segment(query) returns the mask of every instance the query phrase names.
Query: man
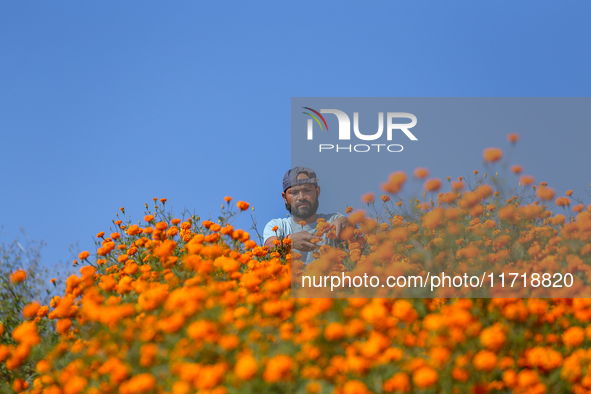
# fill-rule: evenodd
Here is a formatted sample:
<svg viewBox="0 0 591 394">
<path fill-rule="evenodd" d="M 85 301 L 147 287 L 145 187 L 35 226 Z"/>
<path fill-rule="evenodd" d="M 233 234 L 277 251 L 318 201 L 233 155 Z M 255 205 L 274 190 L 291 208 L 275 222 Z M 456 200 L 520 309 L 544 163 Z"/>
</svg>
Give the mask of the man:
<svg viewBox="0 0 591 394">
<path fill-rule="evenodd" d="M 283 179 L 283 191 L 282 196 L 287 210 L 291 213 L 291 217 L 271 220 L 264 228 L 264 244 L 270 249 L 274 246 L 273 241 L 283 237 L 290 238 L 292 250 L 302 254 L 302 260 L 306 265 L 313 261 L 313 250 L 318 246 L 311 242 L 315 235 L 317 219 L 324 218 L 329 224 L 334 225 L 337 238 L 339 238 L 341 231 L 348 226 L 348 219 L 339 213 L 329 214 L 317 214 L 319 203 L 320 188 L 318 184 L 318 180 L 314 171 L 305 167 L 296 167 L 288 170 Z M 273 227 L 277 227 L 277 232 L 273 231 Z M 307 223 L 302 226 L 299 222 Z"/>
</svg>

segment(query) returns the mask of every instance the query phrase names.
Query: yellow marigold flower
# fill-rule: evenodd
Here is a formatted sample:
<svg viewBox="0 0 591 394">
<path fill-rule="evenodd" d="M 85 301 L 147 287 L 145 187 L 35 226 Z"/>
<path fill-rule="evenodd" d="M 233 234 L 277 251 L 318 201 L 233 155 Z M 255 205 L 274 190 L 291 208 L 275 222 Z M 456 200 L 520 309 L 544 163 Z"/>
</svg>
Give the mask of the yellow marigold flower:
<svg viewBox="0 0 591 394">
<path fill-rule="evenodd" d="M 239 357 L 234 369 L 235 374 L 241 379 L 246 381 L 252 379 L 256 373 L 258 369 L 258 364 L 256 360 L 253 356 L 249 355 L 244 355 Z"/>
<path fill-rule="evenodd" d="M 438 379 L 438 374 L 436 370 L 431 367 L 427 366 L 422 366 L 415 370 L 412 377 L 413 383 L 419 388 L 424 389 L 429 387 L 437 383 Z"/>
<path fill-rule="evenodd" d="M 488 148 L 483 151 L 483 157 L 486 162 L 490 162 L 493 163 L 499 161 L 502 157 L 502 152 L 500 149 L 496 148 Z"/>
<path fill-rule="evenodd" d="M 419 167 L 415 169 L 413 174 L 415 178 L 422 179 L 426 178 L 429 174 L 429 170 L 426 168 Z"/>
<path fill-rule="evenodd" d="M 424 188 L 426 191 L 433 192 L 439 190 L 442 184 L 441 180 L 437 178 L 433 178 L 428 180 L 424 183 Z"/>
<path fill-rule="evenodd" d="M 27 274 L 25 270 L 19 269 L 11 274 L 10 277 L 11 282 L 15 284 L 23 282 L 27 277 Z"/>
</svg>

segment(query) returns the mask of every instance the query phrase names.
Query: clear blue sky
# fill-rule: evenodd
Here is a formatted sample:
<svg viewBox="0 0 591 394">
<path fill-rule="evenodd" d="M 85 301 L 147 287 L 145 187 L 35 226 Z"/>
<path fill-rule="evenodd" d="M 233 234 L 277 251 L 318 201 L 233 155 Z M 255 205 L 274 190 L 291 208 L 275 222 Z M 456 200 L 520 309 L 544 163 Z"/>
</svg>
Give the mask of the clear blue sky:
<svg viewBox="0 0 591 394">
<path fill-rule="evenodd" d="M 219 2 L 0 2 L 0 223 L 4 228 L 0 240 L 9 241 L 24 227 L 33 239 L 47 242 L 42 259 L 48 267 L 59 261 L 71 261 L 68 245 L 79 242 L 79 250 L 91 249 L 95 233 L 109 228 L 117 210 L 123 205 L 136 221 L 143 216 L 144 203 L 165 196 L 179 214 L 185 208 L 215 218 L 226 194 L 256 206 L 260 232 L 268 219 L 286 215 L 280 196 L 281 178 L 290 164 L 290 97 L 321 97 L 590 96 L 590 3 L 529 1 L 461 2 Z M 535 163 L 544 159 L 523 145 L 518 163 L 530 164 L 527 172 L 539 177 L 564 177 L 576 192 L 589 187 L 591 158 L 570 156 L 568 150 L 554 152 L 561 161 L 576 160 L 569 174 L 536 174 Z M 484 139 L 466 147 L 479 154 L 490 143 Z M 437 167 L 437 157 L 416 161 L 416 166 Z M 570 136 L 573 144 L 590 144 L 589 136 Z M 251 227 L 247 216 L 238 222 L 243 227 Z"/>
</svg>

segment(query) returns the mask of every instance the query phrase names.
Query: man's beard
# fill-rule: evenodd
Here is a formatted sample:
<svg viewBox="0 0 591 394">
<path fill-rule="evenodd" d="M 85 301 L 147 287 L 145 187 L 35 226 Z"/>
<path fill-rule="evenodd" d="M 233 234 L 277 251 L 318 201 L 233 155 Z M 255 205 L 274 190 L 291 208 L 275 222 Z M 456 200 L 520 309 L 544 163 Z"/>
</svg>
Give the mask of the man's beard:
<svg viewBox="0 0 591 394">
<path fill-rule="evenodd" d="M 306 202 L 310 205 L 307 207 L 302 207 L 298 208 L 294 206 L 292 212 L 292 207 L 289 203 L 285 202 L 286 209 L 295 217 L 305 219 L 312 217 L 316 213 L 319 206 L 319 202 L 317 198 L 314 202 L 312 202 L 305 200 L 298 203 Z"/>
</svg>

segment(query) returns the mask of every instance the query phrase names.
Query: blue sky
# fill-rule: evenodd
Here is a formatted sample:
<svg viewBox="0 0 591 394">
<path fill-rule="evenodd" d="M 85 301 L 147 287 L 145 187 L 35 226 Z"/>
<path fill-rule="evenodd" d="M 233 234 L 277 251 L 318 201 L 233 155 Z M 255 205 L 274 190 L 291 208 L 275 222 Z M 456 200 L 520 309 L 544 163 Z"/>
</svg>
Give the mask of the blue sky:
<svg viewBox="0 0 591 394">
<path fill-rule="evenodd" d="M 0 188 L 0 241 L 11 241 L 24 227 L 32 239 L 46 241 L 42 259 L 47 266 L 72 259 L 68 246 L 78 241 L 79 250 L 91 249 L 95 233 L 107 230 L 122 205 L 135 220 L 143 218 L 144 204 L 154 197 L 166 197 L 177 213 L 187 208 L 203 217 L 216 217 L 225 195 L 249 202 L 256 207 L 260 232 L 268 219 L 286 215 L 281 199 L 281 178 L 290 165 L 290 97 L 521 97 L 590 96 L 590 4 L 581 2 L 395 2 L 286 2 L 227 3 L 107 1 L 103 2 L 4 2 L 0 4 L 0 162 L 3 179 Z M 570 173 L 535 174 L 535 163 L 543 158 L 523 145 L 520 164 L 531 163 L 529 172 L 538 177 L 565 178 L 577 193 L 589 188 L 589 157 L 572 157 L 566 148 L 552 153 L 555 158 L 573 165 Z M 465 147 L 478 154 L 491 143 L 483 137 Z M 590 143 L 589 136 L 570 136 L 573 145 Z M 251 221 L 246 214 L 236 224 L 249 229 Z M 436 168 L 436 158 L 415 164 Z"/>
</svg>

